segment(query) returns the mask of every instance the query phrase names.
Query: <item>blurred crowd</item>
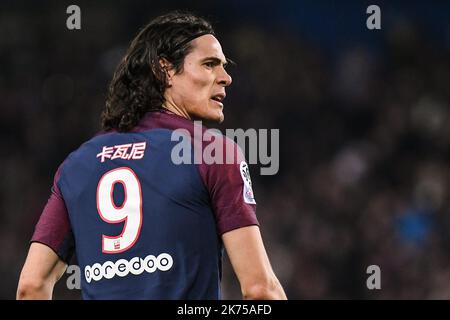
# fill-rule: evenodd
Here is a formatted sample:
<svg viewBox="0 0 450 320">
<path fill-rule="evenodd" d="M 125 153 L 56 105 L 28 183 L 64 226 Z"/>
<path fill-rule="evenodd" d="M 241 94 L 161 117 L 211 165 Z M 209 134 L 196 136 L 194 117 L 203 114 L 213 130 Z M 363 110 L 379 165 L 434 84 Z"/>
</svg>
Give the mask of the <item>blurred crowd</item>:
<svg viewBox="0 0 450 320">
<path fill-rule="evenodd" d="M 443 23 L 442 33 L 448 35 L 444 43 L 428 36 L 426 27 L 404 18 L 378 33 L 380 44 L 374 49 L 357 41 L 331 52 L 282 24 L 268 29 L 253 21 L 228 24 L 229 17 L 221 20 L 218 29 L 224 52 L 238 64 L 230 69 L 234 84 L 228 90 L 225 113 L 226 121 L 219 129 L 232 128 L 280 129 L 280 172 L 274 176 L 259 176 L 259 166 L 250 166 L 263 237 L 273 266 L 290 299 L 450 299 L 450 88 L 450 25 Z M 76 32 L 65 29 L 65 16 L 52 9 L 39 11 L 14 9 L 0 12 L 0 133 L 2 178 L 0 182 L 0 298 L 13 299 L 34 226 L 47 200 L 56 168 L 69 153 L 99 130 L 99 116 L 102 110 L 107 86 L 116 65 L 138 27 L 162 11 L 147 11 L 137 6 L 127 10 L 107 10 L 104 5 L 85 9 L 82 30 Z M 223 284 L 224 298 L 240 299 L 239 287 L 226 257 Z M 381 271 L 381 290 L 369 290 L 366 285 L 369 265 L 378 265 Z M 56 299 L 76 299 L 81 296 L 78 290 L 67 290 L 64 279 L 56 286 Z"/>
</svg>

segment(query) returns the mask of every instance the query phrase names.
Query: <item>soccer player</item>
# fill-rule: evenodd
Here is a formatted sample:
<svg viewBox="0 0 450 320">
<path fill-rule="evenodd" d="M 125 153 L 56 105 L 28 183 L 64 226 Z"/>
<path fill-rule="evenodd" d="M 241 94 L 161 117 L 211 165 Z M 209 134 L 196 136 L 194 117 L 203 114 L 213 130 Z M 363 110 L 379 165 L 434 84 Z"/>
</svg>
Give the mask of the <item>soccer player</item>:
<svg viewBox="0 0 450 320">
<path fill-rule="evenodd" d="M 226 87 L 233 81 L 225 70 L 227 60 L 210 24 L 202 18 L 189 14 L 174 12 L 155 19 L 142 29 L 133 41 L 113 76 L 102 118 L 103 131 L 82 145 L 65 159 L 56 172 L 50 197 L 36 226 L 27 258 L 21 273 L 17 293 L 17 299 L 51 299 L 54 286 L 65 270 L 74 252 L 82 272 L 81 286 L 83 299 L 220 299 L 222 252 L 224 246 L 240 284 L 244 299 L 285 299 L 286 295 L 272 269 L 264 247 L 255 213 L 256 206 L 244 157 L 235 143 L 222 136 L 217 136 L 225 151 L 231 147 L 234 151 L 231 164 L 207 163 L 174 164 L 172 150 L 177 143 L 171 137 L 174 130 L 181 129 L 190 134 L 192 145 L 196 145 L 194 120 L 223 121 L 223 102 Z M 201 148 L 209 144 L 202 141 Z"/>
</svg>

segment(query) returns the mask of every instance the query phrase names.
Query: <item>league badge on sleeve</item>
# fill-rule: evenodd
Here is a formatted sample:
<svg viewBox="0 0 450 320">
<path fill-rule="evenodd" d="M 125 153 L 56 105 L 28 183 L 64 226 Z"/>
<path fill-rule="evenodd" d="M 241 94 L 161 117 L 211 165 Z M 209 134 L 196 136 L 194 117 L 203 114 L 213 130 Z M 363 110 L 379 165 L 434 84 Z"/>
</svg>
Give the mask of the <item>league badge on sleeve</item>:
<svg viewBox="0 0 450 320">
<path fill-rule="evenodd" d="M 243 160 L 240 164 L 240 173 L 244 183 L 243 194 L 244 201 L 249 204 L 256 204 L 254 197 L 250 175 L 248 164 L 244 161 Z"/>
</svg>

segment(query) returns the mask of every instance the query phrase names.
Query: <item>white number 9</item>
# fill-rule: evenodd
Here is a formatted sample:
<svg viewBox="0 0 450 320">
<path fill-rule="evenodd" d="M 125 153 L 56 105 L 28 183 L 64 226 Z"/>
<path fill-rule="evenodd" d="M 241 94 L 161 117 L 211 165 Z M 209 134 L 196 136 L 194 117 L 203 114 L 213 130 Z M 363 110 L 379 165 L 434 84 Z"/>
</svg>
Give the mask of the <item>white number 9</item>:
<svg viewBox="0 0 450 320">
<path fill-rule="evenodd" d="M 119 223 L 125 221 L 125 224 L 121 234 L 118 236 L 112 236 L 102 235 L 102 253 L 113 254 L 123 252 L 131 248 L 137 240 L 139 236 L 142 223 L 142 196 L 140 182 L 133 170 L 127 167 L 121 167 L 107 172 L 103 175 L 98 184 L 96 197 L 97 201 L 97 209 L 99 214 L 104 221 L 108 223 Z M 113 197 L 113 191 L 116 183 L 120 183 L 123 185 L 125 197 L 121 206 L 117 207 L 114 202 Z"/>
</svg>

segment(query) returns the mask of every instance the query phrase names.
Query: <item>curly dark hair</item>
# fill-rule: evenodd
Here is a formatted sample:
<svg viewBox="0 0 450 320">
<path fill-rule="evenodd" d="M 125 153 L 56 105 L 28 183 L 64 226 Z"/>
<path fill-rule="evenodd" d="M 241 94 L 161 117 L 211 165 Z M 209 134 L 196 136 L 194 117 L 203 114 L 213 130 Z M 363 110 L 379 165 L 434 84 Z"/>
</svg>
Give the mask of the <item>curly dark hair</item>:
<svg viewBox="0 0 450 320">
<path fill-rule="evenodd" d="M 121 132 L 125 132 L 131 130 L 147 112 L 160 110 L 164 101 L 164 92 L 168 85 L 166 71 L 160 63 L 160 59 L 166 59 L 177 74 L 182 72 L 185 57 L 193 50 L 191 40 L 205 34 L 214 34 L 214 30 L 209 22 L 202 18 L 189 13 L 176 11 L 157 17 L 145 26 L 132 41 L 124 57 L 117 67 L 109 87 L 105 108 L 101 116 L 103 130 L 115 129 Z"/>
</svg>

